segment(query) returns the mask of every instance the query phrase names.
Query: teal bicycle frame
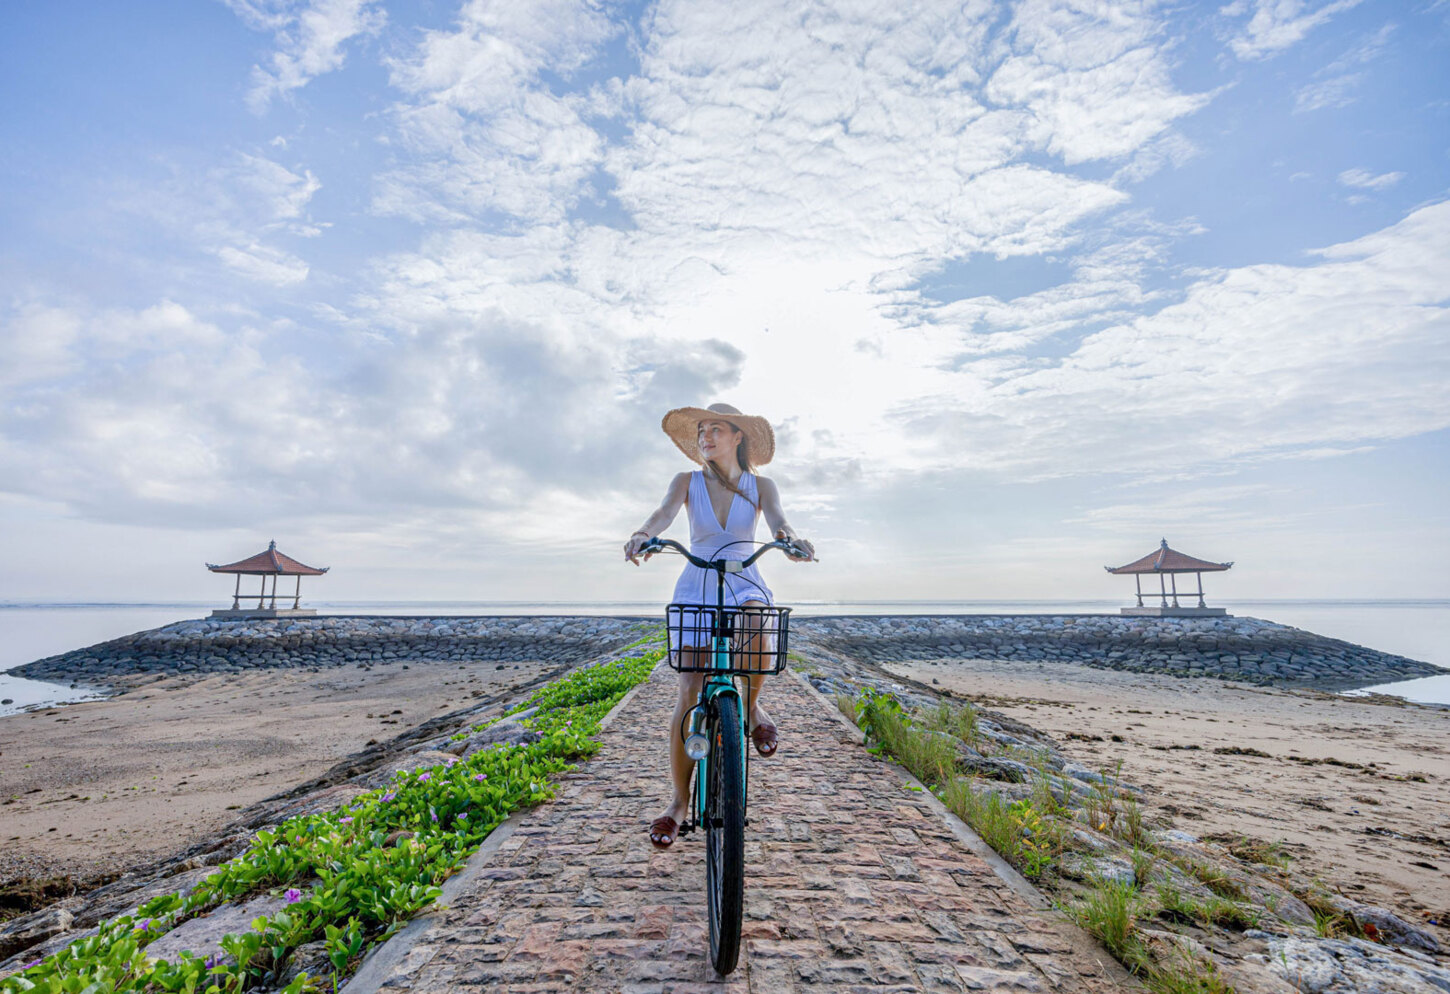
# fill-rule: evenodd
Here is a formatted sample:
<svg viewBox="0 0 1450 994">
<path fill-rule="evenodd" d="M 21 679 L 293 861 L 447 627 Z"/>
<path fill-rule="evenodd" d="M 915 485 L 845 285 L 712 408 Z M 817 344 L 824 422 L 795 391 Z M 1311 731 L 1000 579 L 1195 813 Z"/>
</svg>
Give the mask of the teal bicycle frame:
<svg viewBox="0 0 1450 994">
<path fill-rule="evenodd" d="M 719 712 L 718 698 L 733 698 L 737 706 L 737 711 L 748 723 L 749 700 L 740 708 L 740 693 L 731 670 L 731 640 L 729 636 L 718 635 L 713 639 L 712 672 L 706 673 L 697 705 L 690 715 L 690 736 L 704 735 L 708 732 L 707 721 L 710 714 Z M 709 766 L 715 747 L 722 743 L 710 742 L 710 749 L 696 763 L 693 817 L 688 830 L 703 824 L 711 813 L 707 811 L 707 788 L 710 772 Z M 748 809 L 748 773 L 749 755 L 745 745 L 746 737 L 742 734 L 740 744 L 742 759 L 740 767 L 743 773 L 740 789 L 742 798 Z"/>
</svg>

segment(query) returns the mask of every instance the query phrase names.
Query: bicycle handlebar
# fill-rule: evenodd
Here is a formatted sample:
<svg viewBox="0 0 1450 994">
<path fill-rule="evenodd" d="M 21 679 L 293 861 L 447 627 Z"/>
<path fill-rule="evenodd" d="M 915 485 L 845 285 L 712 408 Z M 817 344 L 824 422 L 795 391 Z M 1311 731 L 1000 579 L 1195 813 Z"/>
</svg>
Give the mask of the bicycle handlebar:
<svg viewBox="0 0 1450 994">
<path fill-rule="evenodd" d="M 640 549 L 641 553 L 647 554 L 660 552 L 668 548 L 676 550 L 695 566 L 705 569 L 711 569 L 726 572 L 731 560 L 722 559 L 711 561 L 694 556 L 688 549 L 675 540 L 654 537 L 647 540 Z M 808 554 L 806 550 L 787 540 L 776 540 L 762 545 L 758 550 L 746 559 L 740 562 L 739 569 L 745 569 L 752 565 L 770 549 L 777 548 L 788 554 L 804 559 L 814 561 L 814 557 Z"/>
</svg>

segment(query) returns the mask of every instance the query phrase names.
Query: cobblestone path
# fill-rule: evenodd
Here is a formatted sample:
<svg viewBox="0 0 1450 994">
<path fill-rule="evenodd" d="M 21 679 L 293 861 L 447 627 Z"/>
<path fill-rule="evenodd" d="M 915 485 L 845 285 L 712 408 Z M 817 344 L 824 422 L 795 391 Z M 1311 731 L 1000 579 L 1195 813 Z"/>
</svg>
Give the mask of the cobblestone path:
<svg viewBox="0 0 1450 994">
<path fill-rule="evenodd" d="M 649 845 L 646 825 L 666 800 L 661 720 L 670 710 L 676 676 L 667 669 L 657 671 L 603 733 L 600 753 L 560 783 L 558 800 L 526 814 L 517 829 L 381 978 L 381 990 L 604 992 L 752 991 L 761 994 L 799 992 L 1117 991 L 1120 972 L 1051 913 L 1034 910 L 958 840 L 921 794 L 908 791 L 903 773 L 868 754 L 797 680 L 788 674 L 771 679 L 765 703 L 782 731 L 776 757 L 752 762 L 744 946 L 738 971 L 721 981 L 708 963 L 702 834 L 689 835 L 662 853 Z"/>
</svg>

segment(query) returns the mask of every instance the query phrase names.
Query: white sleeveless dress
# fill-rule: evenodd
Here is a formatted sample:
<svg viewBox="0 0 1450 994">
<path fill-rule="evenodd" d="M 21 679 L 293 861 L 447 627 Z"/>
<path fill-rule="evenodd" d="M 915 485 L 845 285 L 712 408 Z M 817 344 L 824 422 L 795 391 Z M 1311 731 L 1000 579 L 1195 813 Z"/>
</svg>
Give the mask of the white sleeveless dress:
<svg viewBox="0 0 1450 994">
<path fill-rule="evenodd" d="M 702 470 L 692 473 L 686 502 L 689 515 L 691 552 L 701 559 L 712 560 L 721 558 L 744 560 L 756 551 L 753 543 L 760 511 L 757 483 L 754 473 L 743 473 L 737 484 L 740 491 L 749 497 L 748 501 L 737 494 L 732 497 L 725 528 L 721 528 L 712 506 Z M 675 586 L 672 603 L 715 606 L 717 602 L 717 574 L 687 562 Z M 725 575 L 725 605 L 738 606 L 748 600 L 773 605 L 773 595 L 761 576 L 755 564 L 744 571 Z"/>
</svg>

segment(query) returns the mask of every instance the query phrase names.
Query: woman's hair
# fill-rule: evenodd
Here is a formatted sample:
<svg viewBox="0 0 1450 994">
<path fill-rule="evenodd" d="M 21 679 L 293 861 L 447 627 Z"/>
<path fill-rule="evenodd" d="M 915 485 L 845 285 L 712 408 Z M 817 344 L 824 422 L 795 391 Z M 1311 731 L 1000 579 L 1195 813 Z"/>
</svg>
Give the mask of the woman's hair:
<svg viewBox="0 0 1450 994">
<path fill-rule="evenodd" d="M 736 425 L 731 422 L 721 419 L 722 423 L 727 424 L 734 431 L 741 435 L 741 439 L 736 448 L 736 459 L 742 473 L 753 471 L 750 461 L 749 444 L 748 436 Z M 727 489 L 743 498 L 750 504 L 758 509 L 758 504 L 735 485 L 731 483 L 725 475 L 715 464 L 714 460 L 706 460 L 703 465 L 705 470 Z"/>
</svg>

